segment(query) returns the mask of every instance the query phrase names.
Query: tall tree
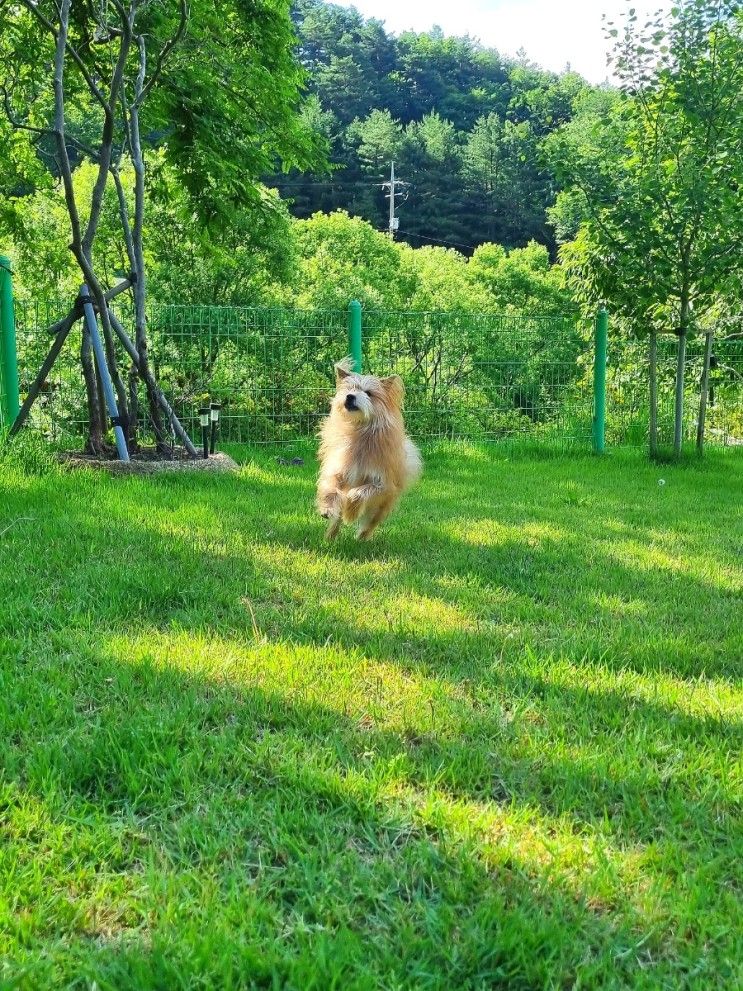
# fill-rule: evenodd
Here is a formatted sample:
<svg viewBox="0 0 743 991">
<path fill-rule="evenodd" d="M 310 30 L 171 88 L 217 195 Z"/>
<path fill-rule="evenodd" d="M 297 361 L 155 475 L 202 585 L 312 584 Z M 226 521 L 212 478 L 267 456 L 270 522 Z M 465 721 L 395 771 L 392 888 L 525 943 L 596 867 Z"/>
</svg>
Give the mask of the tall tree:
<svg viewBox="0 0 743 991">
<path fill-rule="evenodd" d="M 294 17 L 298 28 L 300 61 L 310 69 L 309 86 L 324 111 L 332 112 L 335 120 L 332 150 L 333 178 L 319 174 L 269 180 L 294 200 L 293 212 L 303 218 L 318 210 L 344 208 L 380 226 L 384 221 L 384 201 L 363 185 L 370 178 L 369 163 L 359 160 L 358 121 L 367 122 L 382 113 L 405 130 L 405 139 L 397 153 L 401 177 L 411 183 L 400 237 L 416 244 L 425 241 L 475 245 L 496 236 L 510 246 L 522 246 L 534 238 L 554 249 L 554 238 L 545 223 L 545 211 L 555 193 L 554 181 L 541 160 L 540 145 L 549 133 L 572 116 L 574 103 L 587 84 L 572 72 L 557 75 L 534 67 L 524 58 L 515 63 L 468 37 L 452 39 L 436 28 L 423 33 L 405 32 L 397 37 L 387 34 L 378 20 L 365 21 L 357 11 L 318 0 L 295 0 Z M 471 176 L 462 176 L 461 145 L 488 118 L 498 122 L 502 130 L 516 128 L 522 139 L 512 160 L 516 184 L 498 203 L 498 224 L 487 206 L 489 194 L 479 177 L 472 189 Z M 453 143 L 444 160 L 430 156 L 416 130 L 418 126 L 442 130 L 437 120 L 452 129 Z"/>
<path fill-rule="evenodd" d="M 684 384 L 688 335 L 701 326 L 721 295 L 737 292 L 741 276 L 740 231 L 743 224 L 743 25 L 738 4 L 724 0 L 681 0 L 667 19 L 659 15 L 642 26 L 631 9 L 622 28 L 612 27 L 609 33 L 617 39 L 614 60 L 624 96 L 619 106 L 610 106 L 601 123 L 597 119 L 581 130 L 570 124 L 553 142 L 553 162 L 564 183 L 580 191 L 588 215 L 576 244 L 563 253 L 575 287 L 591 302 L 605 300 L 637 330 L 650 330 L 651 381 L 656 332 L 671 329 L 678 339 L 673 447 L 677 456 L 682 451 L 684 420 Z M 655 451 L 658 439 L 650 429 L 650 446 Z M 703 422 L 698 445 L 703 443 Z"/>
<path fill-rule="evenodd" d="M 402 141 L 402 127 L 392 116 L 388 110 L 375 110 L 362 121 L 355 121 L 349 128 L 347 133 L 350 140 L 356 144 L 358 158 L 366 173 L 380 178 L 389 168 L 389 162 L 397 157 Z"/>
<path fill-rule="evenodd" d="M 480 239 L 513 244 L 538 236 L 543 241 L 545 237 L 544 209 L 546 205 L 545 178 L 538 164 L 535 138 L 529 122 L 516 124 L 509 120 L 502 121 L 495 112 L 479 119 L 468 138 L 463 153 L 463 176 L 470 192 L 470 211 L 476 229 L 485 225 L 485 236 Z"/>
<path fill-rule="evenodd" d="M 399 175 L 411 183 L 408 200 L 401 207 L 401 225 L 406 236 L 416 242 L 471 243 L 472 236 L 466 217 L 458 215 L 454 205 L 461 202 L 461 139 L 453 124 L 434 111 L 407 126 L 399 158 Z"/>
</svg>

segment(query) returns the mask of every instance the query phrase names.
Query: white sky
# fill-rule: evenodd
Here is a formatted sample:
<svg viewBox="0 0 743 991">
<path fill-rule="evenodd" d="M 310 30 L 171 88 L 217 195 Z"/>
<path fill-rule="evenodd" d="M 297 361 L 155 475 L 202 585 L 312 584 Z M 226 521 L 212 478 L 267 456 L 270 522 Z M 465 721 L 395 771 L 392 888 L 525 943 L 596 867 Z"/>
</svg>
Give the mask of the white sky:
<svg viewBox="0 0 743 991">
<path fill-rule="evenodd" d="M 332 0 L 342 6 L 354 6 L 366 17 L 374 17 L 384 21 L 388 31 L 396 33 L 409 29 L 423 32 L 438 24 L 446 35 L 469 35 L 505 55 L 513 55 L 523 46 L 529 59 L 546 69 L 561 71 L 568 64 L 592 82 L 601 82 L 612 74 L 606 69 L 606 56 L 609 49 L 602 30 L 602 13 L 615 20 L 621 12 L 632 6 L 640 16 L 671 7 L 673 0 Z"/>
</svg>

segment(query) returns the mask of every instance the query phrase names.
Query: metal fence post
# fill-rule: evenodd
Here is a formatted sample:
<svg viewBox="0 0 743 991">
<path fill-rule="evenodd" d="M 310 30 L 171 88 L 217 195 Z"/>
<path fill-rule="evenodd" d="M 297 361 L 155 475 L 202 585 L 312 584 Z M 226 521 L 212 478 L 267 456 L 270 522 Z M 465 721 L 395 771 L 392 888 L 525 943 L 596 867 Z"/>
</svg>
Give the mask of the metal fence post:
<svg viewBox="0 0 743 991">
<path fill-rule="evenodd" d="M 348 314 L 348 326 L 349 350 L 354 366 L 354 370 L 359 374 L 362 370 L 362 308 L 360 302 L 354 300 L 349 303 Z"/>
<path fill-rule="evenodd" d="M 606 390 L 607 343 L 608 339 L 608 312 L 603 308 L 596 314 L 595 327 L 594 376 L 594 405 L 592 431 L 593 439 L 593 449 L 595 453 L 603 453 L 605 448 Z"/>
<path fill-rule="evenodd" d="M 84 316 L 90 336 L 95 356 L 112 425 L 118 454 L 120 460 L 126 462 L 130 460 L 125 437 L 118 411 L 115 395 L 111 378 L 98 328 L 96 315 L 88 292 L 88 288 L 85 284 L 81 286 L 80 294 L 83 304 Z"/>
<path fill-rule="evenodd" d="M 5 256 L 0 256 L 0 381 L 3 387 L 0 391 L 0 425 L 11 426 L 17 417 L 19 410 L 19 392 L 16 341 L 12 284 L 12 273 L 10 259 Z"/>
</svg>

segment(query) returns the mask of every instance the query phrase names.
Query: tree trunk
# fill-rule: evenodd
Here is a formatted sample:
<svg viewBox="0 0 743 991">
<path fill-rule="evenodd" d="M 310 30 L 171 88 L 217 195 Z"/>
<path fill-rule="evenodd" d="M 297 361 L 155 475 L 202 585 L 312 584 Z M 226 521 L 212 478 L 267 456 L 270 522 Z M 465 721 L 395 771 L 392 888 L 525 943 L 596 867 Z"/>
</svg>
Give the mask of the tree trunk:
<svg viewBox="0 0 743 991">
<path fill-rule="evenodd" d="M 118 413 L 124 424 L 128 424 L 129 416 L 129 407 L 127 391 L 118 366 L 113 338 L 109 322 L 101 316 L 101 326 L 103 330 L 104 344 L 104 351 L 112 382 L 116 394 Z"/>
<path fill-rule="evenodd" d="M 700 404 L 697 425 L 696 444 L 697 454 L 703 455 L 706 417 L 709 389 L 709 376 L 713 338 L 713 332 L 709 330 L 705 336 L 705 347 L 700 389 Z"/>
<path fill-rule="evenodd" d="M 142 368 L 139 363 L 139 356 L 137 351 L 117 317 L 111 312 L 110 319 L 113 327 L 128 354 L 132 360 L 140 369 L 142 377 L 167 418 L 174 434 L 180 439 L 189 455 L 194 458 L 200 456 L 155 380 L 149 367 Z"/>
<path fill-rule="evenodd" d="M 158 448 L 162 453 L 169 453 L 170 448 L 164 427 L 157 394 L 151 385 L 152 379 L 149 361 L 146 322 L 146 272 L 143 245 L 143 234 L 145 207 L 145 167 L 141 144 L 139 113 L 139 102 L 142 97 L 146 71 L 146 52 L 144 40 L 140 35 L 137 40 L 139 51 L 139 69 L 135 89 L 135 99 L 130 107 L 128 132 L 131 157 L 135 175 L 135 199 L 134 222 L 132 232 L 132 244 L 136 267 L 137 278 L 134 288 L 135 312 L 135 345 L 139 358 L 139 370 L 146 387 L 149 409 Z"/>
<path fill-rule="evenodd" d="M 118 414 L 126 424 L 128 417 L 128 404 L 126 390 L 118 368 L 105 293 L 93 271 L 91 253 L 75 252 L 85 275 L 89 294 L 100 319 L 100 326 L 103 332 L 104 355 L 116 396 Z M 108 412 L 105 401 L 105 396 L 100 378 L 101 370 L 97 369 L 98 378 L 97 385 L 102 434 L 105 438 L 108 428 Z M 89 334 L 84 320 L 84 341 L 86 336 L 90 348 Z M 92 422 L 93 412 L 91 408 L 90 413 Z"/>
<path fill-rule="evenodd" d="M 683 425 L 686 356 L 687 342 L 690 326 L 691 308 L 689 274 L 689 255 L 690 249 L 688 245 L 683 249 L 682 268 L 682 279 L 679 297 L 680 304 L 675 395 L 674 448 L 674 454 L 677 458 L 681 456 L 683 447 Z"/>
<path fill-rule="evenodd" d="M 685 331 L 678 335 L 677 365 L 676 370 L 675 393 L 674 449 L 674 455 L 679 458 L 682 454 L 683 442 L 684 381 L 686 358 L 687 334 Z"/>
<path fill-rule="evenodd" d="M 652 459 L 658 458 L 658 424 L 657 420 L 658 406 L 657 373 L 657 331 L 652 330 L 650 336 L 649 361 L 649 452 Z"/>
<path fill-rule="evenodd" d="M 96 358 L 95 351 L 93 351 L 92 359 L 95 372 L 96 386 L 99 406 L 98 411 L 98 421 L 99 429 L 104 440 L 104 446 L 108 427 L 108 422 L 107 409 L 101 371 Z"/>
<path fill-rule="evenodd" d="M 139 396 L 138 387 L 139 379 L 138 370 L 136 364 L 132 363 L 130 367 L 128 376 L 129 398 L 129 414 L 127 436 L 130 453 L 139 449 L 138 434 L 139 406 Z"/>
<path fill-rule="evenodd" d="M 145 326 L 145 271 L 142 233 L 145 201 L 144 166 L 139 131 L 138 109 L 159 78 L 164 64 L 185 33 L 189 15 L 188 0 L 180 0 L 178 28 L 160 49 L 150 79 L 145 83 L 147 56 L 144 35 L 134 33 L 136 14 L 147 5 L 139 0 L 104 5 L 98 13 L 92 4 L 88 13 L 80 12 L 83 22 L 88 15 L 105 33 L 112 47 L 108 56 L 101 56 L 100 65 L 110 64 L 110 81 L 100 79 L 98 73 L 90 70 L 68 35 L 73 0 L 55 0 L 56 18 L 50 19 L 40 3 L 22 0 L 24 7 L 54 40 L 53 87 L 54 126 L 38 132 L 53 135 L 56 147 L 56 163 L 62 181 L 72 237 L 70 247 L 99 314 L 104 344 L 104 358 L 117 396 L 118 412 L 123 421 L 129 422 L 129 396 L 117 362 L 112 316 L 106 306 L 106 297 L 112 298 L 116 291 L 105 293 L 93 267 L 94 247 L 103 209 L 106 186 L 112 171 L 120 194 L 123 230 L 132 267 L 136 314 L 136 350 L 130 342 L 127 349 L 146 385 L 158 445 L 167 445 L 160 406 L 193 457 L 196 451 L 159 390 L 149 370 Z M 100 139 L 94 154 L 98 167 L 84 230 L 78 210 L 66 135 L 66 100 L 65 71 L 68 60 L 74 61 L 103 117 Z M 80 357 L 89 408 L 88 450 L 102 454 L 108 425 L 107 411 L 93 358 L 90 333 L 84 325 Z M 116 171 L 114 148 L 124 149 L 118 139 L 123 125 L 129 142 L 136 175 L 134 235 L 128 227 L 125 202 Z M 138 46 L 139 62 L 130 119 L 126 121 L 128 91 L 127 72 L 134 42 Z M 45 362 L 50 368 L 65 338 L 67 321 L 80 309 L 79 300 L 70 314 L 51 329 L 58 336 Z M 35 392 L 24 405 L 23 416 L 18 418 L 16 430 L 27 416 L 40 387 L 40 381 L 34 383 Z M 136 382 L 131 378 L 135 424 L 137 411 Z M 120 121 L 117 116 L 120 105 L 124 119 Z"/>
</svg>

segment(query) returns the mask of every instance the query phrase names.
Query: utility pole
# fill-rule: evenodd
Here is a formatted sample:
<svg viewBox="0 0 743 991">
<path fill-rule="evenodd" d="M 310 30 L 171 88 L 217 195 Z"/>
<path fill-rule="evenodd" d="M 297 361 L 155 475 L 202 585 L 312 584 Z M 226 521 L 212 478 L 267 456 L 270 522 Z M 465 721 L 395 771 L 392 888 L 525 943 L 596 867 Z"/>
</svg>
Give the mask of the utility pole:
<svg viewBox="0 0 743 991">
<path fill-rule="evenodd" d="M 402 196 L 402 192 L 397 193 L 397 186 L 404 187 L 409 185 L 395 178 L 394 161 L 390 165 L 390 181 L 382 184 L 383 189 L 389 189 L 389 220 L 388 231 L 390 239 L 394 239 L 394 232 L 399 228 L 399 220 L 395 215 L 396 196 Z"/>
</svg>

